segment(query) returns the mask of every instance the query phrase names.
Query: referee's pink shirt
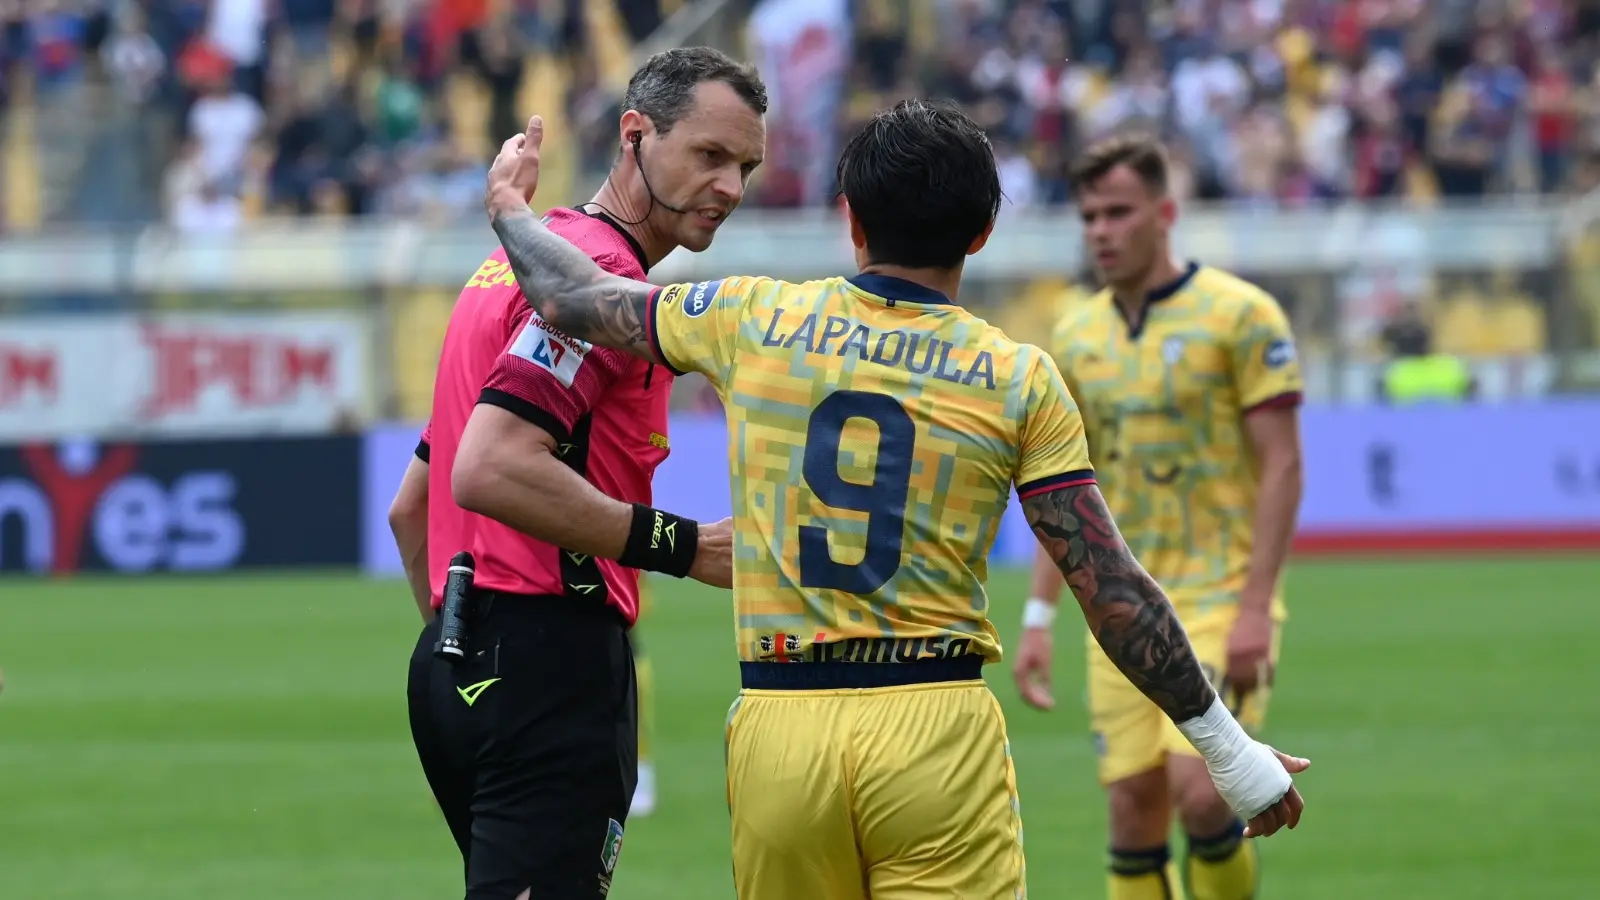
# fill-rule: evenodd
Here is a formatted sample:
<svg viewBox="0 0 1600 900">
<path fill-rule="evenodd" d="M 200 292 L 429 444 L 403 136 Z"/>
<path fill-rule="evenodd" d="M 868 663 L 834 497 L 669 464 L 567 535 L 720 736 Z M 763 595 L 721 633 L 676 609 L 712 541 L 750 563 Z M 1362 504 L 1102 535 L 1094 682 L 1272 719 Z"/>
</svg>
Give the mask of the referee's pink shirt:
<svg viewBox="0 0 1600 900">
<path fill-rule="evenodd" d="M 668 454 L 668 407 L 673 375 L 666 369 L 619 351 L 582 344 L 548 327 L 531 309 L 512 275 L 503 250 L 499 248 L 465 286 L 451 315 L 438 366 L 431 417 L 416 451 L 429 465 L 428 560 L 434 607 L 439 608 L 449 559 L 463 548 L 474 554 L 478 588 L 520 594 L 567 595 L 575 602 L 605 602 L 617 608 L 631 627 L 638 615 L 638 572 L 612 562 L 573 555 L 486 517 L 460 509 L 452 500 L 451 474 L 461 434 L 476 403 L 500 406 L 552 434 L 560 448 L 560 457 L 606 495 L 625 502 L 652 503 L 652 474 Z M 546 225 L 588 253 L 605 270 L 642 281 L 646 274 L 642 249 L 607 216 L 557 208 L 546 213 Z"/>
</svg>

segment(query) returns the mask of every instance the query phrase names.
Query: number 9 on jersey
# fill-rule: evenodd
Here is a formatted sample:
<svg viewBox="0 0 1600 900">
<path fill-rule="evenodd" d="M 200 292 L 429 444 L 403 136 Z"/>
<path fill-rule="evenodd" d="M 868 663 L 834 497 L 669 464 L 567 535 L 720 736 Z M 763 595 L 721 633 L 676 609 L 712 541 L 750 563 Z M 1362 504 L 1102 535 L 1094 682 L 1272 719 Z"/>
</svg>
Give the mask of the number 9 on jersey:
<svg viewBox="0 0 1600 900">
<path fill-rule="evenodd" d="M 838 522 L 832 525 L 804 525 L 799 528 L 799 570 L 801 587 L 869 594 L 881 589 L 900 569 L 915 436 L 915 424 L 900 402 L 885 394 L 840 389 L 815 406 L 808 421 L 802 473 L 806 486 L 817 499 L 831 508 L 865 513 L 865 551 L 861 562 L 850 564 L 834 561 L 829 549 L 829 531 L 847 529 L 859 532 L 859 526 Z M 849 420 L 858 418 L 873 422 L 879 431 L 875 470 L 870 484 L 858 484 L 844 480 L 839 474 L 842 435 Z"/>
</svg>

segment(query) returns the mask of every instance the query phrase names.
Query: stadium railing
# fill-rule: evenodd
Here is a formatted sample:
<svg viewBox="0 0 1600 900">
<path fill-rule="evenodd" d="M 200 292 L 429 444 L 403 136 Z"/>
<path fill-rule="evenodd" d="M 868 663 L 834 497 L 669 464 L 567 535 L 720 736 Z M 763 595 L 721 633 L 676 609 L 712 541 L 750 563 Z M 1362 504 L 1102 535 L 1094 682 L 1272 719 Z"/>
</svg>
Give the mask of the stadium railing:
<svg viewBox="0 0 1600 900">
<path fill-rule="evenodd" d="M 1186 209 L 1175 238 L 1179 254 L 1240 273 L 1276 294 L 1297 329 L 1313 402 L 1365 403 L 1384 361 L 1382 328 L 1401 306 L 1415 302 L 1435 327 L 1438 341 L 1472 361 L 1488 398 L 1531 396 L 1599 387 L 1600 219 L 1569 204 L 1532 200 L 1417 208 L 1360 205 L 1273 211 L 1213 207 Z M 494 240 L 489 228 L 472 223 L 436 229 L 412 221 L 267 222 L 236 234 L 179 235 L 163 228 L 48 231 L 0 242 L 0 316 L 17 316 L 4 329 L 12 336 L 25 326 L 41 343 L 68 314 L 75 328 L 87 328 L 82 316 L 142 313 L 246 314 L 284 336 L 301 331 L 330 340 L 327 322 L 338 317 L 337 333 L 360 346 L 361 387 L 351 386 L 352 407 L 340 413 L 358 419 L 421 416 L 431 390 L 432 362 L 454 297 L 487 257 Z M 1006 213 L 989 248 L 969 261 L 962 301 L 1024 341 L 1043 342 L 1053 317 L 1086 294 L 1080 225 L 1070 213 Z M 676 252 L 652 271 L 653 282 L 709 279 L 752 271 L 795 280 L 848 271 L 853 258 L 837 211 L 741 211 L 706 253 Z M 6 370 L 0 339 L 0 380 Z"/>
</svg>

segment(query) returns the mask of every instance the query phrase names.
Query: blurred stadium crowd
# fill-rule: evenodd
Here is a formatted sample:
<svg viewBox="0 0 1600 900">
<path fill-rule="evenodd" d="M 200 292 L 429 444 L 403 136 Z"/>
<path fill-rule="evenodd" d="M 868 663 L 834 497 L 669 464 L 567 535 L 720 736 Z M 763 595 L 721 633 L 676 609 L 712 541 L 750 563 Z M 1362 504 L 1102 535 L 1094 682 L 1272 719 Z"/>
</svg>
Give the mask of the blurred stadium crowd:
<svg viewBox="0 0 1600 900">
<path fill-rule="evenodd" d="M 1423 328 L 1437 350 L 1501 364 L 1503 392 L 1541 392 L 1578 377 L 1570 361 L 1600 343 L 1600 215 L 1558 238 L 1553 213 L 1512 224 L 1516 240 L 1490 240 L 1492 252 L 1441 253 L 1462 245 L 1451 215 L 1360 225 L 1356 263 L 1273 262 L 1273 253 L 1323 231 L 1319 219 L 1290 238 L 1256 212 L 1365 207 L 1424 211 L 1446 202 L 1481 214 L 1484 204 L 1566 203 L 1600 185 L 1600 0 L 0 0 L 0 230 L 166 225 L 183 234 L 249 233 L 254 222 L 289 218 L 476 227 L 485 166 L 500 141 L 536 110 L 549 122 L 543 197 L 569 203 L 590 195 L 614 160 L 619 95 L 639 57 L 661 41 L 717 44 L 759 64 L 773 94 L 767 162 L 752 182 L 746 208 L 822 208 L 835 201 L 833 162 L 841 136 L 873 111 L 909 94 L 957 98 L 989 129 L 1000 158 L 1008 208 L 1067 212 L 1066 162 L 1087 142 L 1124 127 L 1159 131 L 1173 147 L 1176 189 L 1212 247 L 1234 248 L 1230 265 L 1275 293 L 1290 313 L 1306 353 L 1336 370 L 1392 352 L 1385 335 Z M 330 295 L 238 286 L 231 294 L 126 287 L 113 296 L 73 300 L 83 308 L 211 306 L 257 295 L 268 302 L 386 309 L 396 372 L 427 371 L 459 281 L 451 277 L 373 290 L 357 280 Z M 1006 268 L 974 277 L 962 299 L 1022 339 L 1041 339 L 1064 305 L 1088 295 L 1093 275 Z M 68 309 L 64 296 L 6 287 L 0 310 Z M 432 387 L 424 380 L 401 391 L 400 411 L 412 414 Z"/>
<path fill-rule="evenodd" d="M 989 126 L 1003 158 L 1007 195 L 1016 207 L 1065 203 L 1064 163 L 1081 143 L 1130 124 L 1158 128 L 1174 142 L 1183 195 L 1256 204 L 1293 204 L 1316 198 L 1425 197 L 1578 190 L 1600 184 L 1600 2 L 1563 0 L 853 0 L 841 41 L 821 21 L 815 54 L 845 53 L 842 77 L 818 77 L 804 88 L 818 96 L 777 100 L 827 112 L 840 131 L 904 94 L 943 95 L 965 102 Z M 566 113 L 578 157 L 575 178 L 603 172 L 611 157 L 616 89 L 631 67 L 629 50 L 683 3 L 672 0 L 7 0 L 0 81 L 6 107 L 6 224 L 19 229 L 43 220 L 166 220 L 181 229 L 228 229 L 265 213 L 471 216 L 487 154 L 528 110 Z M 807 157 L 830 160 L 833 136 L 812 134 L 799 153 L 776 152 L 750 200 L 769 207 L 824 203 L 832 196 L 831 174 Z M 119 164 L 82 165 L 98 138 L 127 152 Z M 735 0 L 718 14 L 759 17 L 781 0 Z"/>
</svg>

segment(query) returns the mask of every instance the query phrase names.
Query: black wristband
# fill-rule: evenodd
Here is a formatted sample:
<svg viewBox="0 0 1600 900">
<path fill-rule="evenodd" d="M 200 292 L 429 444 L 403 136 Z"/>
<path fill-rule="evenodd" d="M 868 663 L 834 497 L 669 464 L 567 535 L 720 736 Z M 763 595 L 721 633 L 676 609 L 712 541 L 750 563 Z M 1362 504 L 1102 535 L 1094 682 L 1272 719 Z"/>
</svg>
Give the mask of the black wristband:
<svg viewBox="0 0 1600 900">
<path fill-rule="evenodd" d="M 641 570 L 659 572 L 681 578 L 687 575 L 697 555 L 698 543 L 698 523 L 636 502 L 633 506 L 633 521 L 624 550 L 616 562 L 624 566 Z"/>
</svg>

